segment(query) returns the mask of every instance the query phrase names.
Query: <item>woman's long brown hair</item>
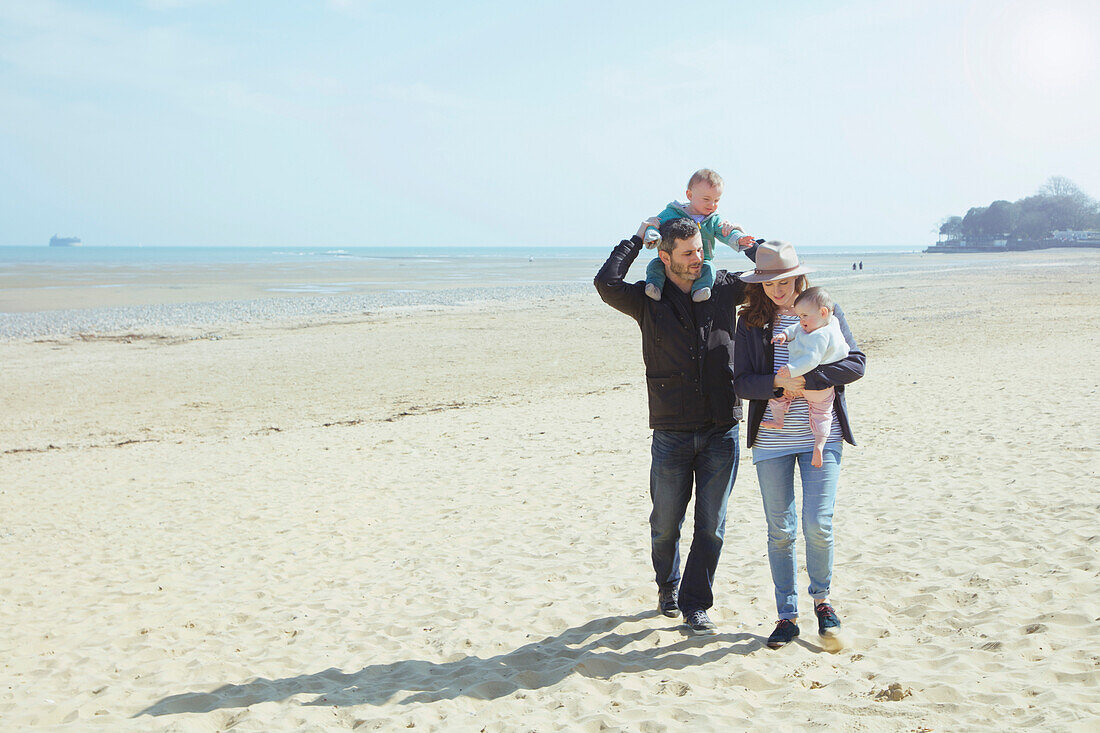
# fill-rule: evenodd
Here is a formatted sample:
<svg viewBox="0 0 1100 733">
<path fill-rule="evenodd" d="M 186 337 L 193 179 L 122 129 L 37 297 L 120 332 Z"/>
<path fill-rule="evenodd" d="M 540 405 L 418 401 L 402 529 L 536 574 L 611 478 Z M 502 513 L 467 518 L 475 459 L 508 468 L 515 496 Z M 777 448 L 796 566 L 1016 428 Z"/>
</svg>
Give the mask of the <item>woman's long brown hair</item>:
<svg viewBox="0 0 1100 733">
<path fill-rule="evenodd" d="M 746 300 L 739 310 L 739 317 L 751 327 L 763 327 L 770 324 L 774 321 L 778 308 L 774 302 L 768 297 L 760 283 L 747 283 L 745 292 Z M 800 294 L 809 287 L 809 282 L 805 275 L 798 275 L 795 282 L 795 291 Z"/>
</svg>

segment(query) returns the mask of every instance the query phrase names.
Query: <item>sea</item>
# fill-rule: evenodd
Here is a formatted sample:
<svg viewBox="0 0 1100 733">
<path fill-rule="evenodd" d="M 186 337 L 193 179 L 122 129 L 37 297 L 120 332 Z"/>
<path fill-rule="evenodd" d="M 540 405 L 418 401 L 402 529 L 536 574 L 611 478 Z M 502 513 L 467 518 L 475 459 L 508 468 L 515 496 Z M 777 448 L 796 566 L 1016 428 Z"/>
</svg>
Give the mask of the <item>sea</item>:
<svg viewBox="0 0 1100 733">
<path fill-rule="evenodd" d="M 142 289 L 145 300 L 156 301 L 158 288 L 173 292 L 205 285 L 233 294 L 237 285 L 247 284 L 250 297 L 354 293 L 406 292 L 474 287 L 490 287 L 589 282 L 612 248 L 584 246 L 468 247 L 410 250 L 406 247 L 82 247 L 0 246 L 0 311 L 24 311 L 14 293 L 45 289 L 67 291 L 55 307 L 80 307 L 73 299 L 81 291 Z M 849 270 L 854 262 L 877 268 L 900 266 L 896 256 L 917 253 L 917 248 L 806 248 L 799 250 L 806 261 L 824 271 Z M 735 253 L 722 251 L 717 268 L 750 269 L 752 263 Z M 644 278 L 643 267 L 655 253 L 643 250 L 632 270 L 631 277 Z M 43 304 L 46 298 L 27 298 L 27 303 Z"/>
<path fill-rule="evenodd" d="M 364 313 L 388 307 L 447 305 L 475 301 L 552 298 L 594 294 L 591 280 L 612 250 L 611 246 L 544 246 L 423 248 L 412 251 L 407 247 L 89 247 L 0 246 L 0 339 L 290 318 L 310 318 L 328 314 Z M 800 258 L 815 270 L 814 283 L 828 286 L 844 279 L 916 274 L 1004 263 L 1002 253 L 924 254 L 916 247 L 799 247 Z M 720 248 L 715 257 L 716 268 L 738 271 L 751 269 L 751 262 L 742 255 Z M 644 279 L 645 266 L 655 253 L 644 249 L 626 277 L 630 281 Z"/>
</svg>

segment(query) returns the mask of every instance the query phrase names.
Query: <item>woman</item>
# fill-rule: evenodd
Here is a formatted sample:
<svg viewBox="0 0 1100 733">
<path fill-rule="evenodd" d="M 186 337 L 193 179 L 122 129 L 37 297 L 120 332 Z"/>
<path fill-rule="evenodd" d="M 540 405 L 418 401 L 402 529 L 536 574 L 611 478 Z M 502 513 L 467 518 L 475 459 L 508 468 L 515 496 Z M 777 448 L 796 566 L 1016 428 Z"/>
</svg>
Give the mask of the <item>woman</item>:
<svg viewBox="0 0 1100 733">
<path fill-rule="evenodd" d="M 834 636 L 841 624 L 829 601 L 833 559 L 832 520 L 844 440 L 854 445 L 844 398 L 844 386 L 862 377 L 866 360 L 855 341 L 839 306 L 833 310 L 851 352 L 838 362 L 818 366 L 800 377 L 783 377 L 776 374 L 787 362 L 786 344 L 772 344 L 773 334 L 799 321 L 793 307 L 796 297 L 809 286 L 805 273 L 813 271 L 801 264 L 792 245 L 774 240 L 758 247 L 755 269 L 741 274 L 741 280 L 748 284 L 735 335 L 734 380 L 736 394 L 749 400 L 747 442 L 753 451 L 768 527 L 768 550 L 779 620 L 767 643 L 770 648 L 780 648 L 798 636 L 797 567 L 795 548 L 797 525 L 793 471 L 797 463 L 802 486 L 802 510 L 808 575 L 820 636 Z M 824 448 L 821 467 L 811 465 L 814 441 L 803 389 L 818 390 L 835 387 L 833 427 Z M 762 419 L 771 418 L 768 399 L 784 395 L 793 398 L 781 429 L 761 428 Z"/>
</svg>

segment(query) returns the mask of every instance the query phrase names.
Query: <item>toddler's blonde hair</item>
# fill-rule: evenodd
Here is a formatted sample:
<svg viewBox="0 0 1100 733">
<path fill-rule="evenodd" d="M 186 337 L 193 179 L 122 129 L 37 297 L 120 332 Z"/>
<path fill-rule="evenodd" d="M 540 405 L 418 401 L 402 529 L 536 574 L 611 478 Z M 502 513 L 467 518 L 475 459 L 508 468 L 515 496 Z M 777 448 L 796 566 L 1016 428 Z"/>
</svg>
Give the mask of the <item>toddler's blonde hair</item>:
<svg viewBox="0 0 1100 733">
<path fill-rule="evenodd" d="M 708 168 L 704 168 L 693 173 L 686 188 L 690 189 L 698 183 L 705 182 L 713 186 L 718 189 L 724 189 L 724 182 L 721 176 L 713 170 Z"/>
</svg>

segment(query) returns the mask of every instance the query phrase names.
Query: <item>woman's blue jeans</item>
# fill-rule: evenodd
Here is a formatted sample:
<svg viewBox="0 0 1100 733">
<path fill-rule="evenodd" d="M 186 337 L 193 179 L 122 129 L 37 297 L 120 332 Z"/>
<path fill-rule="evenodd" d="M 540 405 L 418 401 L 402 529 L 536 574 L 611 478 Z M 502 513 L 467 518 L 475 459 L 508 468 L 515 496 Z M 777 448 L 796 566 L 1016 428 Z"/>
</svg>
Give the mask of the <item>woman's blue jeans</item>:
<svg viewBox="0 0 1100 733">
<path fill-rule="evenodd" d="M 806 547 L 806 565 L 810 580 L 809 593 L 815 601 L 827 598 L 830 590 L 833 561 L 833 518 L 841 458 L 841 453 L 833 443 L 825 447 L 822 467 L 811 466 L 812 451 L 758 461 L 756 465 L 768 531 L 768 553 L 779 619 L 790 619 L 798 616 L 796 539 L 798 518 L 795 501 L 794 469 L 797 462 L 802 485 L 802 507 L 803 531 Z"/>
<path fill-rule="evenodd" d="M 658 586 L 662 588 L 679 588 L 679 608 L 687 614 L 697 610 L 708 610 L 713 604 L 712 585 L 723 542 L 727 504 L 736 475 L 739 457 L 738 426 L 734 425 L 698 431 L 675 431 L 653 430 L 650 489 L 653 508 L 650 518 L 652 561 Z M 680 532 L 695 482 L 694 532 L 691 546 L 681 579 L 679 547 Z"/>
</svg>

